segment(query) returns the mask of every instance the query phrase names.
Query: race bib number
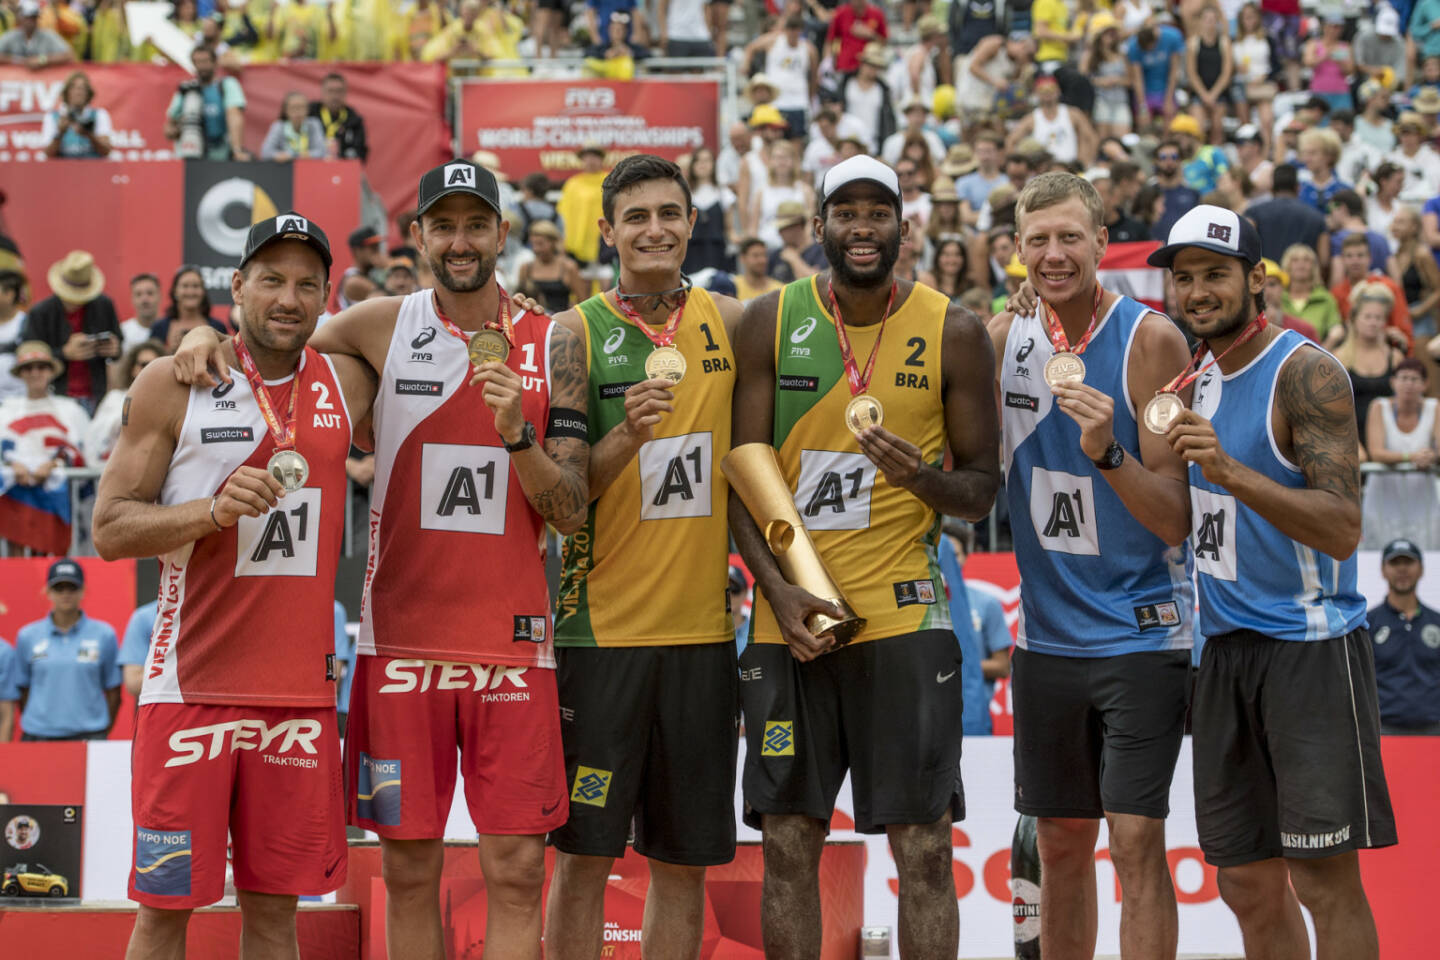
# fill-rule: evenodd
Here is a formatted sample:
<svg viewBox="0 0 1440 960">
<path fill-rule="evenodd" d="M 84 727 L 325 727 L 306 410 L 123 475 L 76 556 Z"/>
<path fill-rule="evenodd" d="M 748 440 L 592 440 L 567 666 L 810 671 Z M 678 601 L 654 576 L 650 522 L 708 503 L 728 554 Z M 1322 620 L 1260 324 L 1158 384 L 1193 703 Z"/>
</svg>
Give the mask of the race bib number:
<svg viewBox="0 0 1440 960">
<path fill-rule="evenodd" d="M 802 450 L 800 474 L 794 499 L 805 527 L 810 530 L 860 530 L 869 528 L 871 497 L 877 468 L 875 464 L 862 454 L 817 450 Z"/>
<path fill-rule="evenodd" d="M 422 449 L 420 526 L 424 529 L 503 535 L 505 530 L 509 472 L 509 457 L 502 447 L 452 444 L 424 444 Z"/>
<path fill-rule="evenodd" d="M 321 521 L 322 492 L 319 488 L 306 487 L 292 493 L 287 493 L 273 509 L 259 517 L 240 516 L 236 526 L 237 555 L 234 573 L 235 577 L 258 576 L 283 576 L 312 577 L 316 575 Z"/>
<path fill-rule="evenodd" d="M 1197 571 L 1218 579 L 1232 582 L 1237 580 L 1237 558 L 1235 546 L 1236 502 L 1233 496 L 1221 494 L 1191 486 L 1190 491 L 1192 506 L 1192 545 Z"/>
<path fill-rule="evenodd" d="M 712 436 L 709 431 L 647 441 L 641 448 L 638 457 L 642 491 L 641 520 L 712 516 Z"/>
<path fill-rule="evenodd" d="M 1031 520 L 1040 546 L 1047 550 L 1076 555 L 1099 556 L 1099 546 L 1092 478 L 1037 467 L 1032 469 L 1030 497 Z"/>
</svg>

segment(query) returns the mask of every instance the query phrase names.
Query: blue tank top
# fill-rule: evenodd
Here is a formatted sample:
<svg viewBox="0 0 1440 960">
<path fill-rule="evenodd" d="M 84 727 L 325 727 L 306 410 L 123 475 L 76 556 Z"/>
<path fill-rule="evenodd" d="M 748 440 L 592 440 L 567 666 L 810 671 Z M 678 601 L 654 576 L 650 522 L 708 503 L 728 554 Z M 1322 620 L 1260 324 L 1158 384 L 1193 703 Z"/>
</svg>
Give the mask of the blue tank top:
<svg viewBox="0 0 1440 960">
<path fill-rule="evenodd" d="M 1043 316 L 1014 317 L 1001 358 L 1001 393 L 1006 484 L 1017 564 L 1022 577 L 1018 646 L 1035 652 L 1076 657 L 1097 657 L 1191 647 L 1193 592 L 1188 544 L 1171 548 L 1136 520 L 1080 447 L 1080 429 L 1073 419 L 1055 406 L 1041 371 L 1053 352 Z M 1084 354 L 1085 383 L 1115 398 L 1114 436 L 1130 456 L 1139 459 L 1139 431 L 1126 377 L 1134 334 L 1149 307 L 1121 295 L 1099 323 Z"/>
<path fill-rule="evenodd" d="M 1191 465 L 1189 474 L 1192 515 L 1192 538 L 1199 591 L 1201 628 L 1208 639 L 1240 629 L 1287 641 L 1316 641 L 1342 636 L 1366 623 L 1365 600 L 1357 590 L 1356 555 L 1340 561 L 1291 539 L 1223 488 L 1207 481 L 1198 467 Z M 1298 489 L 1307 486 L 1301 470 L 1281 453 L 1273 436 L 1271 419 L 1277 378 L 1286 360 L 1300 347 L 1320 348 L 1301 335 L 1286 329 L 1243 369 L 1223 376 L 1213 367 L 1197 384 L 1192 408 L 1212 422 L 1220 444 L 1232 458 L 1283 486 Z"/>
</svg>

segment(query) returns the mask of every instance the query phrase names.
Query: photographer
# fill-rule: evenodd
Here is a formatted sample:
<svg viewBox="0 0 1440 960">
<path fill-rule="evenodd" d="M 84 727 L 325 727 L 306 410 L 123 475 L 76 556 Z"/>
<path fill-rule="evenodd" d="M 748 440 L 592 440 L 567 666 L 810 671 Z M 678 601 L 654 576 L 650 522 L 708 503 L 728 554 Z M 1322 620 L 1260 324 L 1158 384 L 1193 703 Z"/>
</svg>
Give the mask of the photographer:
<svg viewBox="0 0 1440 960">
<path fill-rule="evenodd" d="M 99 158 L 107 156 L 111 151 L 112 124 L 110 116 L 105 109 L 90 106 L 95 93 L 85 73 L 76 71 L 68 76 L 64 84 L 60 105 L 45 114 L 42 126 L 42 135 L 46 140 L 46 151 L 49 157 L 83 158 Z"/>
<path fill-rule="evenodd" d="M 165 136 L 176 142 L 176 154 L 181 157 L 225 161 L 229 160 L 246 161 L 254 159 L 244 148 L 242 142 L 246 101 L 240 82 L 231 76 L 218 77 L 216 52 L 209 47 L 199 46 L 191 54 L 196 78 L 183 82 L 172 99 L 166 114 Z"/>
</svg>

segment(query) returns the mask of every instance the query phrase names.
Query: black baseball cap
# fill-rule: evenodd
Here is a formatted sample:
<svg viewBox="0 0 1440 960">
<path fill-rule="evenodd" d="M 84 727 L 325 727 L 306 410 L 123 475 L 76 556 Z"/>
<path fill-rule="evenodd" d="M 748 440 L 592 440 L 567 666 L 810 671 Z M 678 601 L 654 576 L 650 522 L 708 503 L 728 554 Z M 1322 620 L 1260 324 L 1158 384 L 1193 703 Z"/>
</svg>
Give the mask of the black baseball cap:
<svg viewBox="0 0 1440 960">
<path fill-rule="evenodd" d="M 1263 256 L 1260 238 L 1256 229 L 1250 221 L 1230 210 L 1212 205 L 1199 205 L 1184 214 L 1171 228 L 1166 245 L 1147 256 L 1147 263 L 1152 266 L 1170 268 L 1179 252 L 1187 247 L 1198 247 L 1238 259 L 1252 265 L 1260 262 Z"/>
<path fill-rule="evenodd" d="M 52 587 L 58 584 L 67 583 L 82 588 L 84 584 L 84 575 L 83 570 L 78 563 L 71 559 L 66 558 L 53 562 L 48 569 L 46 585 Z"/>
<path fill-rule="evenodd" d="M 498 183 L 492 172 L 467 160 L 455 159 L 434 168 L 423 175 L 419 182 L 417 216 L 423 215 L 428 209 L 445 196 L 460 193 L 468 194 L 480 198 L 493 208 L 497 214 L 502 214 Z"/>
<path fill-rule="evenodd" d="M 283 240 L 299 240 L 308 244 L 319 254 L 328 274 L 334 262 L 327 237 L 320 227 L 307 218 L 292 211 L 258 222 L 252 226 L 247 236 L 243 254 L 239 265 L 242 269 L 260 250 L 271 243 Z"/>
<path fill-rule="evenodd" d="M 1384 547 L 1382 555 L 1382 565 L 1398 557 L 1407 557 L 1423 563 L 1422 551 L 1412 540 L 1405 538 L 1399 538 L 1392 541 Z"/>
<path fill-rule="evenodd" d="M 353 249 L 372 244 L 379 244 L 380 236 L 373 226 L 361 226 L 352 232 L 348 238 L 348 246 Z"/>
</svg>

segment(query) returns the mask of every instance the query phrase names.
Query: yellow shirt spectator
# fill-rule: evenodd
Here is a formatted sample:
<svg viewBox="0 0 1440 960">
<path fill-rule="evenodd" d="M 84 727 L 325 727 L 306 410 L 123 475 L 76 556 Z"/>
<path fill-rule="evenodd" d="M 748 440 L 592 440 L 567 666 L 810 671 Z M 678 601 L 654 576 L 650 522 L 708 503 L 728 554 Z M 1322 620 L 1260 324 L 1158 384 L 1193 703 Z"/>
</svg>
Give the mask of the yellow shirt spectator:
<svg viewBox="0 0 1440 960">
<path fill-rule="evenodd" d="M 445 10 L 433 0 L 418 0 L 416 6 L 408 11 L 395 10 L 394 14 L 396 26 L 403 48 L 400 59 L 409 60 L 421 60 L 426 47 L 446 26 Z"/>
<path fill-rule="evenodd" d="M 286 59 L 316 59 L 321 52 L 322 32 L 329 33 L 330 24 L 326 16 L 327 8 L 310 5 L 302 0 L 293 0 L 289 5 L 275 7 L 270 20 L 270 35 L 276 46 L 275 56 Z"/>
<path fill-rule="evenodd" d="M 90 60 L 100 63 L 114 63 L 128 61 L 131 57 L 131 47 L 127 28 L 119 2 L 116 0 L 97 9 L 91 26 L 90 41 Z"/>
<path fill-rule="evenodd" d="M 556 206 L 556 211 L 565 223 L 565 249 L 583 264 L 593 262 L 598 258 L 601 239 L 598 222 L 603 217 L 602 184 L 607 172 L 603 169 L 604 159 L 603 152 L 597 148 L 585 147 L 581 157 L 584 168 L 567 179 L 562 187 L 561 196 Z"/>
<path fill-rule="evenodd" d="M 1070 12 L 1066 0 L 1035 0 L 1031 7 L 1032 30 L 1043 24 L 1056 33 L 1070 33 Z M 1065 62 L 1069 57 L 1069 44 L 1063 41 L 1047 39 L 1039 40 L 1035 59 L 1036 63 L 1055 62 Z"/>
</svg>

